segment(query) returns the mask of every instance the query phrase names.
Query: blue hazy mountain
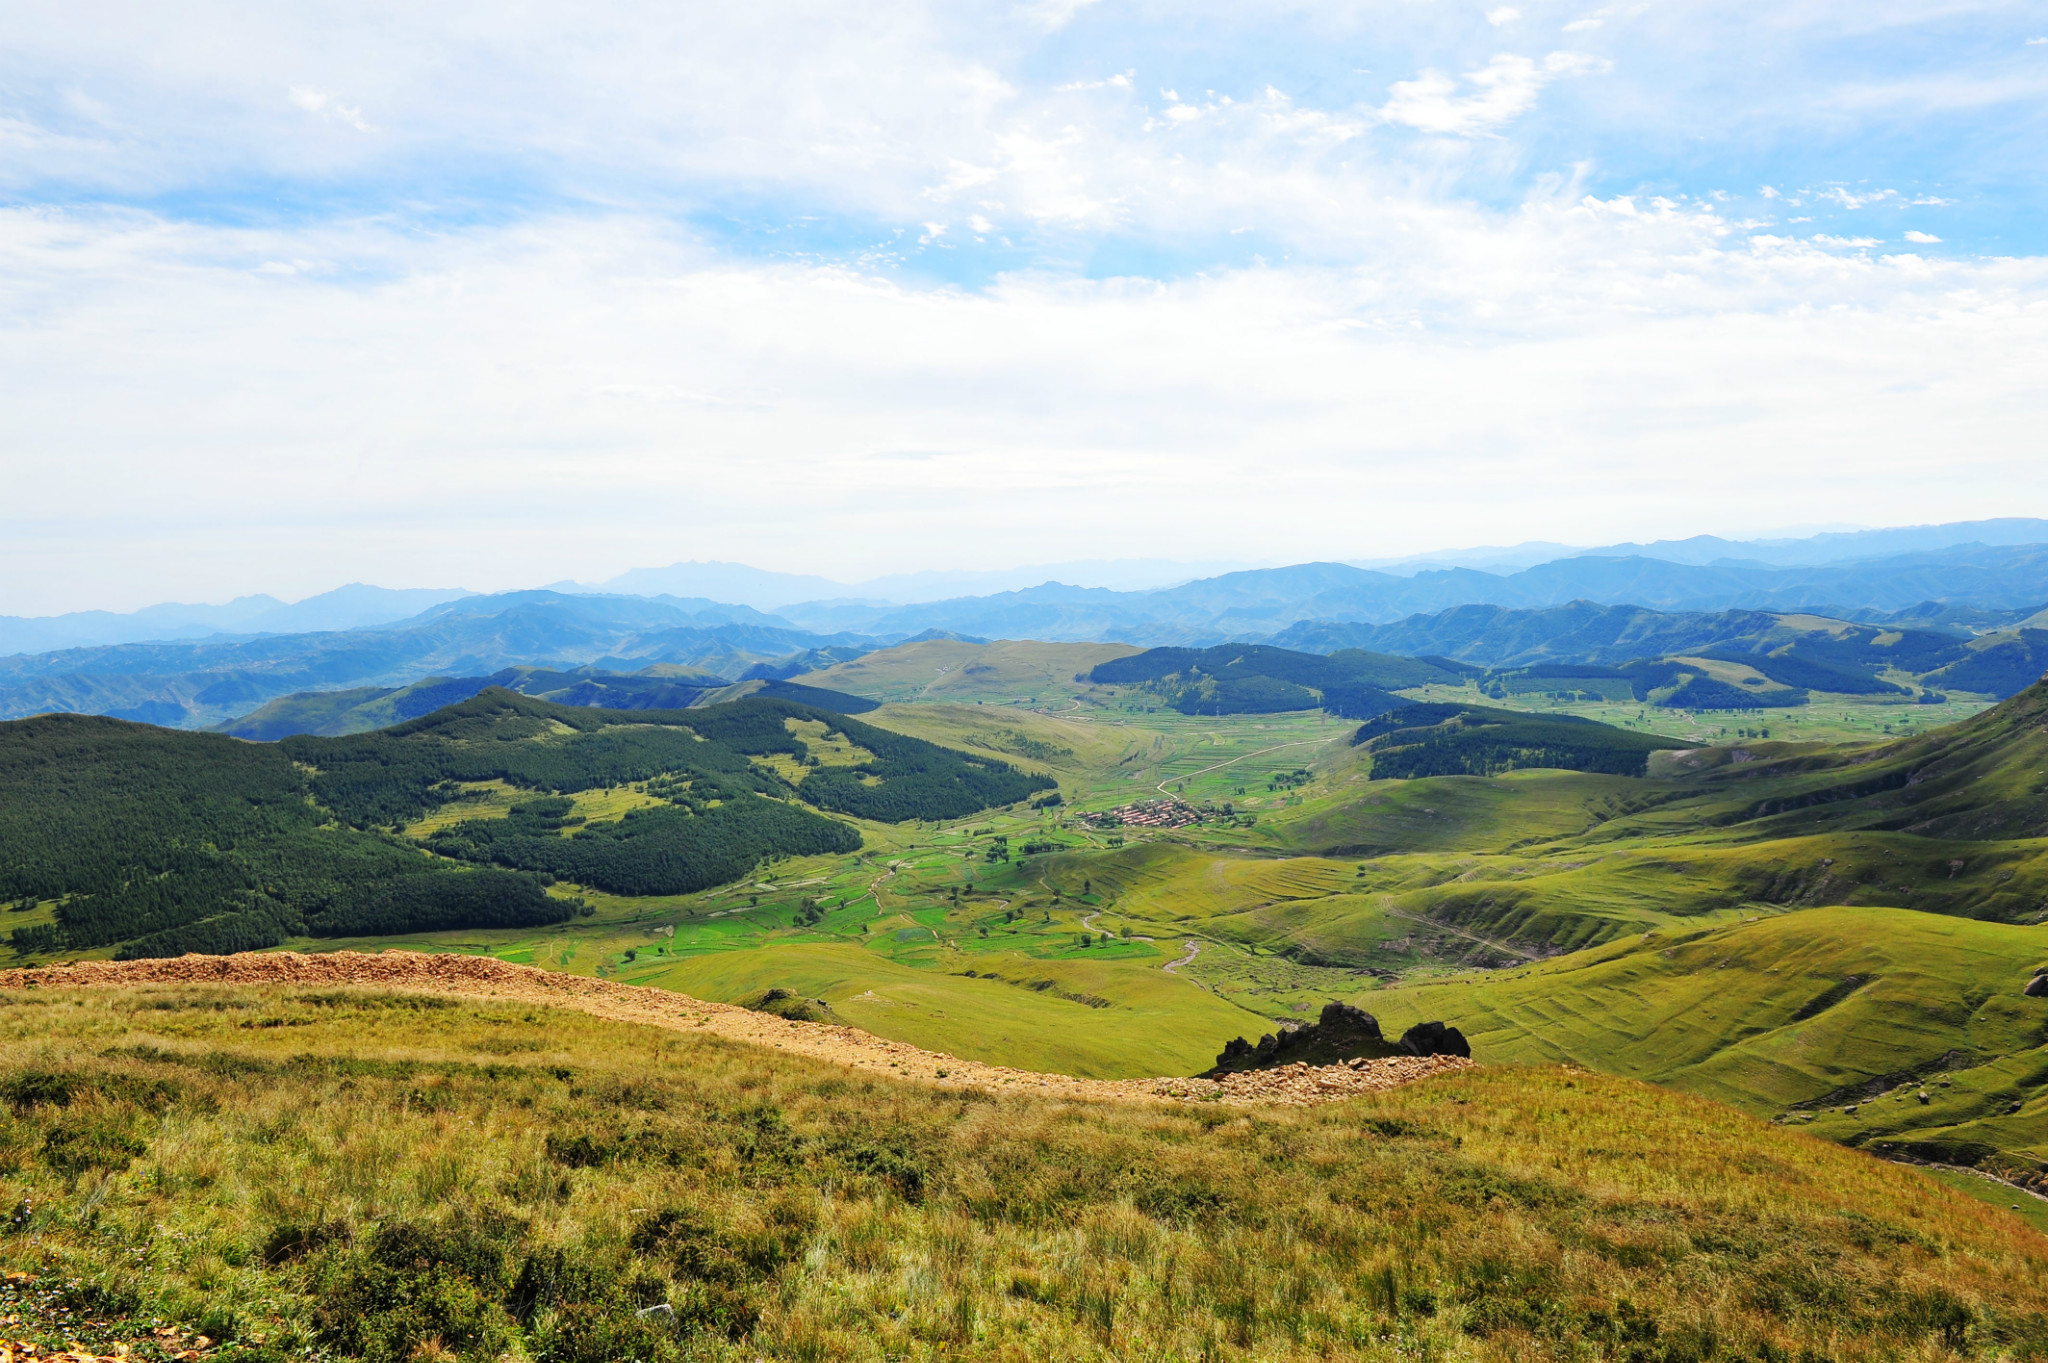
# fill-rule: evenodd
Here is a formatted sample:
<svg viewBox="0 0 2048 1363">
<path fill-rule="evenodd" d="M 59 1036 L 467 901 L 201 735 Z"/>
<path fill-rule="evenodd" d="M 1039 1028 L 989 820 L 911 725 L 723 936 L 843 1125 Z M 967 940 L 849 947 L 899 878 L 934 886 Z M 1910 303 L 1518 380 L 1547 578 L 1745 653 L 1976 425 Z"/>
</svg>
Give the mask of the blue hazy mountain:
<svg viewBox="0 0 2048 1363">
<path fill-rule="evenodd" d="M 406 621 L 374 628 L 120 644 L 0 658 L 0 719 L 53 711 L 99 713 L 181 727 L 213 724 L 250 712 L 271 699 L 298 692 L 405 686 L 429 676 L 481 676 L 518 666 L 634 672 L 662 663 L 725 677 L 744 677 L 755 665 L 791 662 L 798 671 L 859 655 L 876 645 L 870 639 L 800 630 L 742 606 L 536 591 L 464 598 L 438 604 Z"/>
<path fill-rule="evenodd" d="M 462 589 L 390 589 L 355 583 L 289 604 L 265 594 L 244 596 L 219 605 L 161 604 L 126 613 L 86 611 L 46 617 L 0 617 L 0 656 L 144 641 L 199 638 L 222 634 L 298 633 L 362 628 L 406 619 L 437 604 L 470 594 Z"/>
</svg>

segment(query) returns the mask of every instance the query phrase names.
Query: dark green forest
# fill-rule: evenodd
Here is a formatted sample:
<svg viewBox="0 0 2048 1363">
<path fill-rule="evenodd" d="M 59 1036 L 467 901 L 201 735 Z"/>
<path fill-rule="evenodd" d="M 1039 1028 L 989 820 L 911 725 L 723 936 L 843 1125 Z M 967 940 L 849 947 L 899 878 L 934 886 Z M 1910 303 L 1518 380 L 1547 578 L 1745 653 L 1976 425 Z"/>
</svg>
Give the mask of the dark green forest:
<svg viewBox="0 0 2048 1363">
<path fill-rule="evenodd" d="M 514 807 L 509 818 L 467 821 L 428 837 L 427 846 L 443 856 L 531 871 L 622 895 L 680 894 L 699 890 L 744 876 L 760 864 L 776 857 L 859 850 L 860 835 L 846 824 L 756 796 L 745 796 L 699 811 L 676 805 L 630 811 L 619 821 L 579 827 L 563 837 L 571 800 L 551 796 Z"/>
<path fill-rule="evenodd" d="M 1460 704 L 1413 704 L 1368 721 L 1353 735 L 1353 745 L 1365 745 L 1372 756 L 1371 779 L 1402 779 L 1454 775 L 1495 775 L 1514 769 L 1551 768 L 1641 777 L 1651 751 L 1691 748 L 1696 744 L 1635 733 L 1574 716 L 1538 715 Z"/>
<path fill-rule="evenodd" d="M 557 880 L 628 894 L 688 892 L 733 879 L 777 858 L 859 848 L 857 830 L 808 808 L 885 821 L 948 818 L 1027 798 L 1053 782 L 791 702 L 759 699 L 694 710 L 628 712 L 572 708 L 492 689 L 431 714 L 376 733 L 260 744 L 91 716 L 55 715 L 0 725 L 0 902 L 51 906 L 50 921 L 14 928 L 9 939 L 19 956 L 116 947 L 123 957 L 270 947 L 295 936 L 336 937 L 556 923 L 576 913 L 577 901 L 545 892 Z M 465 822 L 417 844 L 402 829 L 464 794 L 463 783 L 496 779 L 535 794 L 507 820 Z M 570 829 L 564 822 L 570 794 L 636 783 L 665 802 L 617 821 Z M 819 767 L 788 721 L 822 721 L 873 756 L 856 767 Z M 808 768 L 794 785 L 751 758 L 782 753 Z"/>
<path fill-rule="evenodd" d="M 0 726 L 0 899 L 21 903 L 55 902 L 52 922 L 16 929 L 9 936 L 18 953 L 88 950 L 121 943 L 123 956 L 178 954 L 188 950 L 232 950 L 274 945 L 291 936 L 357 936 L 365 921 L 390 921 L 380 904 L 403 904 L 411 926 L 528 925 L 559 921 L 574 914 L 575 902 L 548 896 L 532 876 L 478 875 L 422 855 L 396 838 L 341 826 L 308 799 L 308 776 L 279 748 L 93 716 L 51 715 Z"/>
</svg>

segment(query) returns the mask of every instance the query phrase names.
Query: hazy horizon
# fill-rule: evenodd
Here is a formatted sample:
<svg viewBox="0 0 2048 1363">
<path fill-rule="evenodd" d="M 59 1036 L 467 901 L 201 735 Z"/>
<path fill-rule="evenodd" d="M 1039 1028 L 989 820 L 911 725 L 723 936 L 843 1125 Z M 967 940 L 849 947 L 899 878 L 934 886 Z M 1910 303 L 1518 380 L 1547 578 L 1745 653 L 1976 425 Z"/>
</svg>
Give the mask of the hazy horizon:
<svg viewBox="0 0 2048 1363">
<path fill-rule="evenodd" d="M 781 605 L 863 597 L 895 605 L 998 594 L 1047 584 L 1131 592 L 1157 590 L 1224 574 L 1286 567 L 1321 561 L 1403 576 L 1455 567 L 1507 576 L 1533 566 L 1587 554 L 1642 551 L 1646 557 L 1703 540 L 1758 547 L 1815 544 L 1833 537 L 1933 535 L 1943 545 L 1974 542 L 1975 534 L 1938 532 L 2010 522 L 1987 542 L 2020 543 L 2033 541 L 2026 518 L 1996 518 L 1986 521 L 1879 527 L 1842 525 L 1781 527 L 1741 540 L 1706 533 L 1653 542 L 1621 541 L 1604 545 L 1568 545 L 1546 540 L 1525 540 L 1516 544 L 1432 549 L 1399 558 L 1268 561 L 1174 561 L 1150 559 L 1097 559 L 993 569 L 928 567 L 850 582 L 788 571 L 755 563 L 691 560 L 632 568 L 603 581 L 515 581 L 486 584 L 443 582 L 380 583 L 357 579 L 284 598 L 259 586 L 211 601 L 176 601 L 154 596 L 130 605 L 91 604 L 38 614 L 0 614 L 3 618 L 46 619 L 75 614 L 136 614 L 159 610 L 203 610 L 266 601 L 289 607 L 365 587 L 378 591 L 489 595 L 530 591 L 694 597 L 770 611 Z M 699 579 L 670 591 L 659 580 L 677 572 Z M 2048 542 L 2048 528 L 2034 526 L 2040 539 Z M 1672 562 L 1709 561 L 1677 555 Z M 1880 547 L 1870 557 L 1901 551 Z M 720 582 L 735 584 L 721 594 Z"/>
</svg>

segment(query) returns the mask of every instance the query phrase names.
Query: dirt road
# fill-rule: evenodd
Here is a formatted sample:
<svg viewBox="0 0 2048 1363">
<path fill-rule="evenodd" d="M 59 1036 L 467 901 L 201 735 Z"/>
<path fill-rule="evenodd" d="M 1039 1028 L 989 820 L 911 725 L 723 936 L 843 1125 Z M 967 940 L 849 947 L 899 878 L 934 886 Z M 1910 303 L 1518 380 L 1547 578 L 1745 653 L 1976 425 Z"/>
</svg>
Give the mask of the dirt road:
<svg viewBox="0 0 2048 1363">
<path fill-rule="evenodd" d="M 855 1028 L 791 1021 L 729 1005 L 699 1001 L 680 994 L 510 964 L 488 957 L 391 951 L 367 955 L 347 951 L 321 954 L 259 953 L 122 962 L 100 962 L 0 971 L 0 990 L 197 985 L 260 986 L 348 986 L 489 998 L 579 1010 L 609 1020 L 700 1033 L 926 1083 L 1099 1101 L 1217 1101 L 1236 1104 L 1297 1106 L 1336 1100 L 1470 1067 L 1474 1062 L 1456 1057 L 1397 1057 L 1316 1068 L 1304 1065 L 1229 1076 L 1223 1081 L 1169 1077 L 1126 1080 L 1093 1080 L 991 1066 L 889 1041 Z"/>
</svg>

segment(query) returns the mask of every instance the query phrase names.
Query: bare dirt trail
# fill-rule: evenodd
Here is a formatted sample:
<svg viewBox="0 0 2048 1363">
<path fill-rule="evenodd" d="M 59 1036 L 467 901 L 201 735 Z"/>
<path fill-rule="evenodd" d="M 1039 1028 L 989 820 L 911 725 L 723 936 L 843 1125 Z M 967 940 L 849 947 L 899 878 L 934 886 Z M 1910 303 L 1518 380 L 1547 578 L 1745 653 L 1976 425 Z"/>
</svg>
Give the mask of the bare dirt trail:
<svg viewBox="0 0 2048 1363">
<path fill-rule="evenodd" d="M 1399 1057 L 1318 1067 L 1303 1065 L 1231 1075 L 1220 1081 L 1171 1077 L 1125 1080 L 1094 1080 L 990 1066 L 887 1040 L 855 1028 L 793 1021 L 662 990 L 551 972 L 486 957 L 389 951 L 369 955 L 345 951 L 310 955 L 288 952 L 79 964 L 0 971 L 0 992 L 26 989 L 203 985 L 256 986 L 351 986 L 475 997 L 574 1009 L 609 1020 L 699 1033 L 925 1083 L 1094 1101 L 1213 1101 L 1252 1105 L 1299 1106 L 1337 1100 L 1471 1067 L 1474 1062 L 1453 1056 Z"/>
</svg>

